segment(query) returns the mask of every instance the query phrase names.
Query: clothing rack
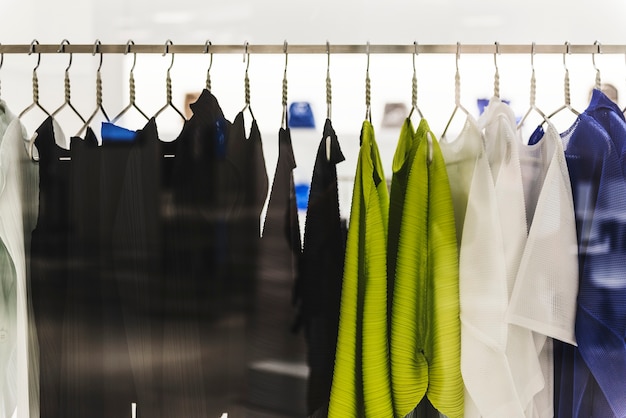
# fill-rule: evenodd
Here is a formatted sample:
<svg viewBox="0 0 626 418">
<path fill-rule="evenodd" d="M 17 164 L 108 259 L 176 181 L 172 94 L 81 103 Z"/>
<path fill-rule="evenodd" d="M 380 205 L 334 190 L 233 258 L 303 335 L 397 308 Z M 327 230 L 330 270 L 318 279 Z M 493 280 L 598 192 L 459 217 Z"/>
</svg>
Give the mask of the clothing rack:
<svg viewBox="0 0 626 418">
<path fill-rule="evenodd" d="M 34 40 L 32 44 L 0 44 L 0 54 L 38 54 L 69 53 L 84 54 L 88 53 L 119 54 L 135 53 L 142 54 L 205 54 L 209 53 L 226 54 L 282 54 L 286 52 L 292 54 L 399 54 L 407 53 L 430 54 L 564 54 L 626 54 L 626 45 L 611 44 L 606 46 L 596 41 L 594 44 L 501 44 L 497 43 L 491 44 L 408 44 L 404 45 L 398 44 L 301 44 L 268 44 L 214 45 L 208 41 L 204 44 L 172 44 L 169 40 L 164 44 L 135 44 L 130 41 L 126 44 L 102 44 L 98 41 L 94 44 L 70 44 L 65 41 L 61 44 L 40 44 Z"/>
</svg>

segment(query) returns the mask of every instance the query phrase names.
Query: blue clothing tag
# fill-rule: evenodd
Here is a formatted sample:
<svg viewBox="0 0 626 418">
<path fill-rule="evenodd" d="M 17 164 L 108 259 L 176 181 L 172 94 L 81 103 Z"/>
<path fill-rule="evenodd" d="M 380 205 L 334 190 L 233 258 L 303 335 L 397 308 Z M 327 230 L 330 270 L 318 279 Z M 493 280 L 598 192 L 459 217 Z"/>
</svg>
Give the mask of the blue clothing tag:
<svg viewBox="0 0 626 418">
<path fill-rule="evenodd" d="M 122 127 L 120 127 L 112 123 L 104 122 L 102 123 L 101 132 L 102 142 L 130 142 L 134 140 L 137 135 L 136 131 L 132 131 Z"/>
</svg>

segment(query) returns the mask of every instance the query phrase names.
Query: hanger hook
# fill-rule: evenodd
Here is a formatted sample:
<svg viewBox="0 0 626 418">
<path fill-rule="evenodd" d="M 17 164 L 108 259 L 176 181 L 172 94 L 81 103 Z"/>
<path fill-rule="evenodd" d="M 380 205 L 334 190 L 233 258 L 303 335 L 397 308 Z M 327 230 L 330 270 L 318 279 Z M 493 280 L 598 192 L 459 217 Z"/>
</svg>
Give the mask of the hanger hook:
<svg viewBox="0 0 626 418">
<path fill-rule="evenodd" d="M 592 53 L 592 63 L 594 68 L 596 72 L 596 88 L 599 89 L 601 88 L 600 70 L 599 69 L 596 65 L 595 59 L 595 55 L 596 53 L 600 54 L 602 53 L 601 48 L 601 43 L 596 40 L 594 43 L 595 46 L 597 46 L 597 51 L 593 52 Z"/>
<path fill-rule="evenodd" d="M 414 75 L 416 72 L 416 58 L 418 54 L 418 45 L 417 41 L 414 41 L 414 45 L 413 62 L 413 69 Z"/>
<path fill-rule="evenodd" d="M 34 39 L 31 43 L 28 55 L 30 55 L 35 52 L 35 45 L 39 45 L 39 41 L 36 39 Z M 38 56 L 37 63 L 33 71 L 36 71 L 39 67 L 41 59 L 41 53 L 38 53 Z"/>
<path fill-rule="evenodd" d="M 288 53 L 288 43 L 285 39 L 283 47 L 283 51 L 285 55 L 285 71 L 287 67 Z"/>
<path fill-rule="evenodd" d="M 211 48 L 212 44 L 210 40 L 207 40 L 205 43 L 205 48 L 204 53 L 210 53 L 210 61 L 209 66 L 207 71 L 209 72 L 210 71 L 212 67 L 213 57 L 213 52 L 210 51 L 210 46 Z"/>
<path fill-rule="evenodd" d="M 288 125 L 287 106 L 288 98 L 288 84 L 287 75 L 288 53 L 288 44 L 286 40 L 284 42 L 283 49 L 285 56 L 285 62 L 284 75 L 282 85 L 282 107 L 283 111 L 281 127 L 284 129 L 286 129 Z"/>
<path fill-rule="evenodd" d="M 4 59 L 4 53 L 3 51 L 0 55 L 0 69 L 2 68 Z M 1 42 L 0 44 L 1 46 Z"/>
<path fill-rule="evenodd" d="M 369 75 L 370 57 L 370 43 L 371 42 L 367 41 L 366 48 L 367 61 L 365 86 L 365 90 L 366 114 L 365 119 L 371 121 L 371 84 Z"/>
<path fill-rule="evenodd" d="M 326 45 L 327 63 L 327 72 L 329 71 L 330 67 L 330 46 L 329 41 L 326 41 Z"/>
<path fill-rule="evenodd" d="M 331 120 L 332 102 L 332 88 L 330 74 L 330 46 L 329 41 L 326 41 L 327 64 L 326 83 L 326 95 L 327 115 L 327 119 Z"/>
<path fill-rule="evenodd" d="M 497 41 L 496 40 L 495 45 L 494 60 L 494 64 L 496 71 L 497 73 L 498 71 L 498 66 L 497 57 L 500 53 L 499 46 L 499 42 Z"/>
<path fill-rule="evenodd" d="M 126 55 L 131 52 L 131 45 L 135 45 L 134 41 L 132 40 L 128 40 L 126 44 L 126 48 L 124 54 L 125 55 Z M 133 73 L 136 63 L 136 53 L 133 53 L 133 62 L 132 66 L 130 70 L 130 73 Z"/>
<path fill-rule="evenodd" d="M 536 45 L 535 42 L 532 42 L 531 47 L 531 68 L 534 73 L 535 70 L 534 63 L 535 49 Z"/>
<path fill-rule="evenodd" d="M 459 70 L 459 62 L 461 54 L 461 46 L 460 42 L 457 41 L 456 58 L 455 63 L 457 73 Z"/>
<path fill-rule="evenodd" d="M 100 53 L 100 58 L 99 65 L 97 69 L 98 73 L 101 69 L 103 60 L 103 53 L 100 51 L 101 41 L 98 39 L 97 38 L 94 44 L 94 49 L 92 53 L 92 56 L 94 56 L 98 53 Z"/>
<path fill-rule="evenodd" d="M 246 72 L 248 71 L 249 67 L 250 56 L 248 48 L 249 46 L 249 42 L 247 41 L 244 42 L 244 47 L 243 62 L 245 62 L 247 63 L 246 68 Z"/>
<path fill-rule="evenodd" d="M 164 51 L 162 55 L 162 56 L 166 56 L 166 54 L 170 53 L 169 51 L 169 47 L 173 45 L 173 42 L 169 39 L 165 42 Z M 175 53 L 171 53 L 172 58 L 171 61 L 170 65 L 167 71 L 169 72 L 173 66 Z"/>
<path fill-rule="evenodd" d="M 66 39 L 64 39 L 60 45 L 58 50 L 56 51 L 59 53 L 65 53 L 65 46 L 70 44 L 70 42 Z M 69 62 L 67 67 L 65 71 L 69 71 L 70 68 L 72 64 L 72 53 L 70 52 Z"/>
<path fill-rule="evenodd" d="M 596 65 L 595 59 L 595 55 L 596 53 L 601 54 L 601 44 L 596 40 L 593 45 L 597 47 L 597 51 L 593 52 L 592 53 L 592 63 L 596 71 L 599 71 Z"/>
<path fill-rule="evenodd" d="M 567 55 L 571 54 L 569 41 L 566 41 L 565 44 L 565 51 L 563 54 L 563 64 L 565 71 L 569 71 L 568 70 L 566 62 L 566 55 Z"/>
</svg>

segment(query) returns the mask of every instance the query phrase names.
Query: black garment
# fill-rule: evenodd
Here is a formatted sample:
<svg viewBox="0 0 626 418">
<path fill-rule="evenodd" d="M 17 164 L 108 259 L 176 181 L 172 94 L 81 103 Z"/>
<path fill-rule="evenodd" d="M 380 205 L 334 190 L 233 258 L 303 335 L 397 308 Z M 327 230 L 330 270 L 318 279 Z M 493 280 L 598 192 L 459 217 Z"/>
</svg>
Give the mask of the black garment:
<svg viewBox="0 0 626 418">
<path fill-rule="evenodd" d="M 175 141 L 176 151 L 169 178 L 163 182 L 171 184 L 171 200 L 167 223 L 164 258 L 166 275 L 163 303 L 164 314 L 162 395 L 161 400 L 163 417 L 193 417 L 218 416 L 227 409 L 228 397 L 229 380 L 225 368 L 230 365 L 222 356 L 229 339 L 216 336 L 217 319 L 223 312 L 221 308 L 228 305 L 224 290 L 225 281 L 222 243 L 218 238 L 218 230 L 224 219 L 218 211 L 218 179 L 225 149 L 230 125 L 225 119 L 215 97 L 205 90 L 191 107 L 193 114 Z"/>
<path fill-rule="evenodd" d="M 85 139 L 72 138 L 70 169 L 71 185 L 68 204 L 72 225 L 67 229 L 69 248 L 69 267 L 63 326 L 63 357 L 60 400 L 60 417 L 103 417 L 128 416 L 132 403 L 137 403 L 142 414 L 153 417 L 161 417 L 156 403 L 154 371 L 158 364 L 153 353 L 159 346 L 158 318 L 154 309 L 159 281 L 161 246 L 158 219 L 159 162 L 162 158 L 154 120 L 150 120 L 144 129 L 137 132 L 132 141 L 118 141 L 105 137 L 100 148 L 92 131 L 88 130 Z"/>
<path fill-rule="evenodd" d="M 252 121 L 249 138 L 246 138 L 244 119 L 244 115 L 241 111 L 233 122 L 227 144 L 226 158 L 228 169 L 221 174 L 219 192 L 222 201 L 225 205 L 228 228 L 228 274 L 235 298 L 232 303 L 248 315 L 254 315 L 256 300 L 256 290 L 258 283 L 261 231 L 260 217 L 267 197 L 269 184 L 260 132 L 256 120 Z"/>
<path fill-rule="evenodd" d="M 125 337 L 128 353 L 132 381 L 125 384 L 125 392 L 117 397 L 133 396 L 132 400 L 120 401 L 120 416 L 128 415 L 131 402 L 136 402 L 142 416 L 161 417 L 156 390 L 158 386 L 155 377 L 159 362 L 156 354 L 160 353 L 161 332 L 160 319 L 157 314 L 160 302 L 157 291 L 161 282 L 160 262 L 162 255 L 162 240 L 158 206 L 160 202 L 159 188 L 160 166 L 163 154 L 154 118 L 150 120 L 130 143 L 123 142 L 107 143 L 107 138 L 103 138 L 102 171 L 101 181 L 103 185 L 102 220 L 103 255 L 112 261 L 100 270 L 111 273 L 117 289 L 111 289 L 113 299 L 117 290 L 121 311 L 123 328 L 120 337 Z M 108 303 L 105 308 L 107 320 L 112 305 Z M 119 324 L 113 322 L 112 329 L 116 332 Z M 111 364 L 119 360 L 119 355 L 111 359 Z M 114 171 L 121 175 L 117 178 Z"/>
<path fill-rule="evenodd" d="M 303 324 L 307 343 L 307 361 L 309 368 L 309 376 L 307 392 L 307 401 L 309 414 L 328 404 L 330 397 L 337 338 L 345 251 L 345 227 L 340 218 L 336 164 L 345 160 L 330 120 L 327 119 L 315 161 L 308 203 L 304 235 L 304 242 L 298 278 L 294 291 L 295 302 L 299 309 L 298 324 Z M 330 145 L 330 159 L 327 158 L 327 145 Z"/>
<path fill-rule="evenodd" d="M 68 206 L 73 228 L 67 231 L 69 264 L 65 310 L 62 326 L 62 375 L 60 389 L 60 416 L 69 418 L 74 417 L 104 417 L 103 341 L 103 320 L 104 304 L 101 296 L 104 288 L 100 274 L 100 209 L 101 203 L 100 184 L 100 148 L 92 130 L 88 128 L 84 139 L 72 137 L 70 147 L 71 161 L 56 163 L 70 165 L 70 189 Z M 47 416 L 42 409 L 42 417 Z"/>
<path fill-rule="evenodd" d="M 59 389 L 61 385 L 62 332 L 61 328 L 65 307 L 68 272 L 68 231 L 72 229 L 69 213 L 69 189 L 70 167 L 68 161 L 59 159 L 69 157 L 69 152 L 56 144 L 52 118 L 48 117 L 36 131 L 35 145 L 37 149 L 39 160 L 39 210 L 36 228 L 32 231 L 31 252 L 31 285 L 33 308 L 40 350 L 40 403 L 41 417 L 52 418 L 58 417 L 65 418 L 59 411 Z"/>
<path fill-rule="evenodd" d="M 293 287 L 297 277 L 301 252 L 301 243 L 293 175 L 293 170 L 296 166 L 289 130 L 281 129 L 279 135 L 279 154 L 265 218 L 259 264 L 260 270 L 257 293 L 257 312 L 255 316 L 256 325 L 255 354 L 259 359 L 283 359 L 293 361 L 298 359 L 301 350 L 293 344 L 297 341 L 289 332 L 289 326 L 293 318 L 291 302 Z"/>
</svg>

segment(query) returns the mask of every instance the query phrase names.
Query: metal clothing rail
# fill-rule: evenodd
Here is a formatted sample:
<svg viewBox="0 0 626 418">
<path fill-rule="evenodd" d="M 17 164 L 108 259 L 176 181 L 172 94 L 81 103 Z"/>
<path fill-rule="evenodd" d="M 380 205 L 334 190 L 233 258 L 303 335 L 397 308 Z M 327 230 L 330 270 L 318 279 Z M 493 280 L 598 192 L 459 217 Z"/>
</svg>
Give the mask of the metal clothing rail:
<svg viewBox="0 0 626 418">
<path fill-rule="evenodd" d="M 126 44 L 98 44 L 96 50 L 96 44 L 39 44 L 34 42 L 33 44 L 0 44 L 0 54 L 53 54 L 60 53 L 93 54 L 97 53 L 110 54 L 123 54 L 127 53 L 148 54 L 162 54 L 166 53 L 179 54 L 205 54 L 209 53 L 224 54 L 248 53 L 253 54 L 284 54 L 286 45 L 288 54 L 401 54 L 406 53 L 429 54 L 563 54 L 626 54 L 626 45 L 620 45 L 614 44 L 604 45 L 597 42 L 593 44 L 501 44 L 410 44 L 403 45 L 381 44 L 365 44 L 359 45 L 353 44 L 267 44 L 213 45 L 208 42 L 204 44 L 172 44 L 170 40 L 164 44 L 134 44 L 130 41 Z"/>
</svg>

